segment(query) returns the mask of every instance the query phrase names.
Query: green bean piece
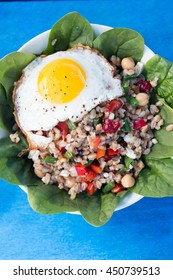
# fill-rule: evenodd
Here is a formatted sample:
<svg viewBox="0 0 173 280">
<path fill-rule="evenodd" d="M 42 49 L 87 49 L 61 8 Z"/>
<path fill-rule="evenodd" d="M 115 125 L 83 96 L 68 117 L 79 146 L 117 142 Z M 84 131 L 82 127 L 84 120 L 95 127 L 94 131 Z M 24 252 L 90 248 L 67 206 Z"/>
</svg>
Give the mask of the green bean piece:
<svg viewBox="0 0 173 280">
<path fill-rule="evenodd" d="M 68 120 L 67 123 L 69 129 L 72 130 L 74 130 L 78 127 L 70 120 Z"/>
<path fill-rule="evenodd" d="M 46 156 L 44 159 L 45 164 L 46 163 L 53 164 L 57 162 L 57 158 L 56 158 L 52 156 Z"/>
<path fill-rule="evenodd" d="M 98 123 L 99 125 L 100 119 L 101 118 L 96 117 L 98 118 L 94 118 L 93 120 L 93 124 L 95 127 Z"/>
<path fill-rule="evenodd" d="M 126 117 L 125 119 L 124 117 L 124 123 L 123 128 L 125 132 L 131 132 L 131 127 L 129 121 L 130 120 Z"/>
<path fill-rule="evenodd" d="M 92 163 L 94 160 L 88 160 L 88 161 L 85 165 L 85 167 L 89 167 Z"/>
<path fill-rule="evenodd" d="M 69 151 L 66 151 L 65 153 L 65 157 L 68 159 L 72 159 L 73 157 L 73 153 Z"/>
<path fill-rule="evenodd" d="M 115 183 L 111 182 L 107 184 L 103 187 L 102 191 L 103 193 L 107 193 L 111 191 L 111 188 L 112 190 L 115 185 Z"/>
</svg>

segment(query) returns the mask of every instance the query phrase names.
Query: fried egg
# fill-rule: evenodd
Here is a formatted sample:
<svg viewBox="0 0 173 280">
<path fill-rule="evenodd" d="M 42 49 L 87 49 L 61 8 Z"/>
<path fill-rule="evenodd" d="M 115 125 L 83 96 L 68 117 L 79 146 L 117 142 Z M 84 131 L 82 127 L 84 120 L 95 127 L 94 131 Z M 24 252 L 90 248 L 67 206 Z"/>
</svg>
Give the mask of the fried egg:
<svg viewBox="0 0 173 280">
<path fill-rule="evenodd" d="M 49 131 L 61 121 L 69 119 L 75 122 L 80 120 L 90 111 L 96 106 L 101 103 L 123 95 L 123 91 L 121 85 L 121 81 L 113 76 L 113 68 L 109 62 L 97 51 L 88 47 L 80 46 L 65 51 L 61 51 L 48 56 L 38 57 L 23 70 L 23 74 L 21 78 L 16 84 L 13 97 L 15 109 L 14 114 L 18 125 L 26 136 L 30 146 L 44 148 L 53 139 L 46 137 L 34 134 L 35 131 Z"/>
</svg>

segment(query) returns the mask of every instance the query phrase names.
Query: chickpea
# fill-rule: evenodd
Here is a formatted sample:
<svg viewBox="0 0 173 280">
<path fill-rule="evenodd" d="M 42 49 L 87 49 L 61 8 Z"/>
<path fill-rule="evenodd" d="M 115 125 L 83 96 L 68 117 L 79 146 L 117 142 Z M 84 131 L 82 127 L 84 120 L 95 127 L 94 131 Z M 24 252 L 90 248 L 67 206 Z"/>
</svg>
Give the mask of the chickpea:
<svg viewBox="0 0 173 280">
<path fill-rule="evenodd" d="M 66 185 L 68 188 L 72 188 L 75 184 L 75 180 L 70 176 L 68 177 L 67 177 L 66 181 Z"/>
<path fill-rule="evenodd" d="M 35 173 L 37 177 L 42 178 L 46 175 L 46 173 L 40 170 L 35 168 L 34 170 L 34 174 Z"/>
<path fill-rule="evenodd" d="M 121 65 L 123 69 L 129 70 L 134 68 L 135 64 L 134 60 L 132 59 L 134 58 L 128 57 L 124 58 L 123 58 L 121 62 Z"/>
<path fill-rule="evenodd" d="M 132 187 L 135 183 L 135 179 L 129 174 L 127 174 L 123 176 L 121 180 L 121 185 L 122 183 L 123 187 L 128 188 Z"/>
<path fill-rule="evenodd" d="M 149 102 L 149 95 L 145 93 L 141 93 L 143 92 L 139 93 L 136 95 L 136 99 L 139 103 L 139 106 L 146 106 Z"/>
</svg>

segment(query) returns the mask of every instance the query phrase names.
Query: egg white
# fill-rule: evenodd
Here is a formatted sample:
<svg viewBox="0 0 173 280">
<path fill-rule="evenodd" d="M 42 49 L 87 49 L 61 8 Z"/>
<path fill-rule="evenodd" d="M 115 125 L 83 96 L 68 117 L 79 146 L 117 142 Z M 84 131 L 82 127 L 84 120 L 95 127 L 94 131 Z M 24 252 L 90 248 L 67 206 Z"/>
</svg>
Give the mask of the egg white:
<svg viewBox="0 0 173 280">
<path fill-rule="evenodd" d="M 82 46 L 65 51 L 61 51 L 45 57 L 38 57 L 23 70 L 23 74 L 14 91 L 14 100 L 16 121 L 23 132 L 34 146 L 39 146 L 44 147 L 52 140 L 49 138 L 33 134 L 32 131 L 44 130 L 47 131 L 52 129 L 59 121 L 63 121 L 70 119 L 75 122 L 81 120 L 83 116 L 87 114 L 93 108 L 102 102 L 110 100 L 123 95 L 123 91 L 121 85 L 121 81 L 113 76 L 113 68 L 103 56 L 95 50 Z M 75 98 L 69 102 L 61 104 L 52 103 L 41 96 L 38 91 L 38 76 L 43 67 L 53 61 L 62 58 L 66 58 L 71 59 L 78 63 L 84 70 L 86 74 L 86 83 L 80 94 Z"/>
</svg>

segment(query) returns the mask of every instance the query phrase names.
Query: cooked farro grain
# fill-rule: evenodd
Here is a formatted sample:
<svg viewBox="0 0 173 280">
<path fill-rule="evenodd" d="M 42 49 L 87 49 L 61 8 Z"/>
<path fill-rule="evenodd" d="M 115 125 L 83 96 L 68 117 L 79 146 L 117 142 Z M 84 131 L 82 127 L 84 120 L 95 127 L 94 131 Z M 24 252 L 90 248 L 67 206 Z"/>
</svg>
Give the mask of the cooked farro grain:
<svg viewBox="0 0 173 280">
<path fill-rule="evenodd" d="M 20 138 L 17 132 L 13 134 L 10 134 L 9 136 L 12 142 L 17 143 L 20 141 Z"/>
</svg>

